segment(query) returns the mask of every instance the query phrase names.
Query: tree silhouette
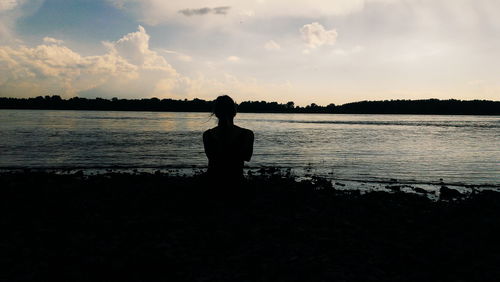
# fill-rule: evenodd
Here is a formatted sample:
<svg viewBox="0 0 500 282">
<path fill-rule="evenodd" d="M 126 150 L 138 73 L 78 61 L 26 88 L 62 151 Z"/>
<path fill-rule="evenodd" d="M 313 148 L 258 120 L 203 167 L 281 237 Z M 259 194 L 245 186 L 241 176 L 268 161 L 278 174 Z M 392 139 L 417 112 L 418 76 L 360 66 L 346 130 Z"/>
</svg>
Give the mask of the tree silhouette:
<svg viewBox="0 0 500 282">
<path fill-rule="evenodd" d="M 475 100 L 469 101 L 428 99 L 426 100 L 395 100 L 373 101 L 361 101 L 337 106 L 332 103 L 324 107 L 314 103 L 304 107 L 298 106 L 292 101 L 282 104 L 277 102 L 255 101 L 246 101 L 239 103 L 238 112 L 265 113 L 325 113 L 348 114 L 456 114 L 489 115 L 500 115 L 500 101 Z M 196 98 L 192 100 L 181 100 L 152 98 L 146 99 L 120 99 L 116 97 L 109 99 L 98 98 L 92 99 L 76 97 L 68 99 L 62 99 L 59 95 L 30 98 L 14 98 L 0 97 L 0 109 L 41 109 L 64 110 L 96 110 L 119 111 L 154 111 L 177 112 L 210 112 L 212 108 L 212 102 Z"/>
</svg>

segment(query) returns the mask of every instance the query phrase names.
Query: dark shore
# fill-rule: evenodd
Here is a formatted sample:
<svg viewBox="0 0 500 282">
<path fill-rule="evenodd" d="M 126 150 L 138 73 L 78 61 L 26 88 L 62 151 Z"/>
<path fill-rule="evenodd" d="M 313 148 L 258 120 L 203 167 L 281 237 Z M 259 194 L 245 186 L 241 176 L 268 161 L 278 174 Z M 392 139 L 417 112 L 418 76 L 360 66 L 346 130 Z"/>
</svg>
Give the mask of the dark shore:
<svg viewBox="0 0 500 282">
<path fill-rule="evenodd" d="M 378 192 L 340 191 L 324 180 L 296 182 L 293 178 L 280 175 L 253 176 L 242 186 L 229 191 L 210 190 L 203 175 L 187 177 L 139 173 L 112 173 L 86 176 L 80 173 L 62 175 L 44 172 L 0 173 L 1 204 L 0 263 L 3 269 L 0 273 L 0 281 L 319 281 L 498 281 L 500 274 L 500 193 L 489 191 L 475 192 L 466 196 L 442 189 L 441 200 L 432 200 L 422 195 L 399 192 Z"/>
</svg>

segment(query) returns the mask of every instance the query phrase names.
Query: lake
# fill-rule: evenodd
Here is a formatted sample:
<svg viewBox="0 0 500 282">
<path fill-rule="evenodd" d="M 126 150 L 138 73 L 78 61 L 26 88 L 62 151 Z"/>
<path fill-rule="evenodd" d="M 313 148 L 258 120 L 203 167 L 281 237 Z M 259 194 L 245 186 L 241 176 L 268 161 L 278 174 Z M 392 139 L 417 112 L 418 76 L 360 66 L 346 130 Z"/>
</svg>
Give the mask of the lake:
<svg viewBox="0 0 500 282">
<path fill-rule="evenodd" d="M 335 179 L 381 181 L 396 179 L 403 182 L 424 183 L 500 184 L 500 116 L 377 115 L 282 114 L 259 114 L 239 113 L 234 121 L 238 125 L 253 130 L 255 134 L 254 155 L 248 165 L 251 169 L 266 166 L 292 169 L 295 175 L 319 175 Z M 189 169 L 206 167 L 207 161 L 203 151 L 202 132 L 216 125 L 216 118 L 207 113 L 125 112 L 28 110 L 0 110 L 0 169 L 27 168 L 72 168 L 95 169 L 116 168 Z"/>
</svg>

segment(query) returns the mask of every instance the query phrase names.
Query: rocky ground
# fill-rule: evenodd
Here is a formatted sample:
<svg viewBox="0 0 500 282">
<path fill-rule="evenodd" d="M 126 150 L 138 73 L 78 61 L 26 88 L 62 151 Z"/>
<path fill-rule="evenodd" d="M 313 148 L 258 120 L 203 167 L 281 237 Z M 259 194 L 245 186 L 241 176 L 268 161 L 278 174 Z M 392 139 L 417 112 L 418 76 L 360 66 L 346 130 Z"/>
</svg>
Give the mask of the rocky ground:
<svg viewBox="0 0 500 282">
<path fill-rule="evenodd" d="M 319 178 L 303 181 L 279 174 L 252 176 L 242 185 L 230 190 L 212 189 L 203 175 L 186 177 L 157 173 L 108 173 L 87 176 L 81 173 L 61 174 L 25 171 L 12 173 L 5 172 L 0 175 L 0 266 L 0 281 L 49 281 L 53 280 L 76 281 L 498 281 L 500 274 L 500 193 L 476 190 L 466 196 L 446 187 L 441 187 L 438 199 L 431 199 L 423 193 L 402 192 L 393 185 L 387 185 L 391 192 L 377 191 L 362 193 L 355 190 L 341 190 L 342 185 Z"/>
</svg>

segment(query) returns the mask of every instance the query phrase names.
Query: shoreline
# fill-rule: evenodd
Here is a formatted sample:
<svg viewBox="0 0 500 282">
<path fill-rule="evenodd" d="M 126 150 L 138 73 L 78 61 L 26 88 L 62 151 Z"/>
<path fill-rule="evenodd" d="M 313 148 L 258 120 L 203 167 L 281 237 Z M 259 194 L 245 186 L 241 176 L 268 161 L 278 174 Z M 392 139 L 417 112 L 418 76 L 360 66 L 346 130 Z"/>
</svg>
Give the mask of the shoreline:
<svg viewBox="0 0 500 282">
<path fill-rule="evenodd" d="M 203 175 L 187 177 L 157 173 L 61 174 L 37 172 L 0 173 L 0 208 L 3 231 L 0 235 L 0 260 L 10 266 L 1 276 L 8 281 L 30 281 L 58 277 L 68 281 L 370 281 L 490 281 L 500 277 L 500 220 L 500 193 L 491 191 L 476 191 L 467 196 L 448 190 L 435 201 L 419 193 L 341 190 L 342 186 L 318 178 L 299 181 L 285 175 L 276 174 L 253 176 L 237 189 L 222 190 L 209 187 Z"/>
<path fill-rule="evenodd" d="M 436 181 L 423 181 L 399 179 L 388 178 L 372 179 L 353 179 L 338 177 L 331 175 L 320 175 L 309 172 L 305 169 L 299 173 L 297 169 L 282 167 L 245 167 L 244 172 L 245 178 L 278 176 L 293 179 L 298 182 L 303 181 L 308 181 L 313 183 L 318 179 L 323 182 L 329 181 L 335 189 L 344 190 L 358 190 L 363 193 L 373 191 L 398 192 L 404 192 L 426 194 L 439 194 L 440 188 L 444 186 L 456 190 L 465 195 L 467 195 L 477 190 L 488 190 L 500 192 L 500 184 L 488 183 L 473 184 L 461 182 L 447 182 L 442 180 Z M 136 167 L 114 166 L 92 167 L 32 167 L 28 168 L 14 167 L 0 167 L 0 177 L 5 174 L 20 173 L 40 173 L 62 175 L 70 175 L 77 174 L 87 176 L 91 176 L 113 174 L 128 174 L 137 175 L 158 174 L 166 176 L 181 177 L 197 177 L 204 174 L 207 168 L 206 166 L 191 166 L 182 167 L 176 166 L 166 166 L 162 167 L 154 166 Z"/>
</svg>

